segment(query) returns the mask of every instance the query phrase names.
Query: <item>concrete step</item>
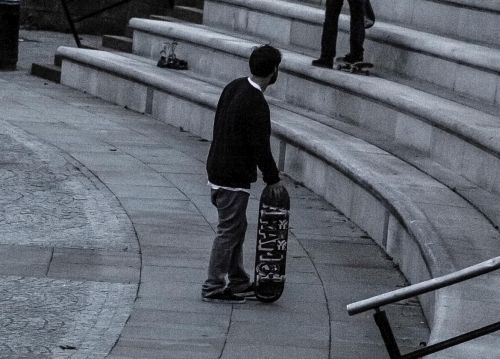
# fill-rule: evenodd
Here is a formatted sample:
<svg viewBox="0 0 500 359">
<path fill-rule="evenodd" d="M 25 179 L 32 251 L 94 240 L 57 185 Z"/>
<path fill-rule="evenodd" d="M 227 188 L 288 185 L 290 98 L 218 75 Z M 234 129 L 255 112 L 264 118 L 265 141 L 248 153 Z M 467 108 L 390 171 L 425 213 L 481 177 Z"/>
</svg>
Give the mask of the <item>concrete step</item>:
<svg viewBox="0 0 500 359">
<path fill-rule="evenodd" d="M 102 39 L 102 45 L 103 47 L 123 52 L 126 52 L 131 53 L 132 51 L 132 38 L 130 37 L 110 35 L 104 35 Z"/>
<path fill-rule="evenodd" d="M 193 8 L 203 9 L 204 1 L 205 0 L 176 0 L 175 2 L 176 6 L 195 7 Z"/>
<path fill-rule="evenodd" d="M 179 22 L 183 23 L 187 22 L 172 16 L 160 15 L 152 14 L 154 15 L 150 15 L 150 19 L 153 20 L 163 21 L 174 22 Z M 132 34 L 133 36 L 133 33 Z"/>
<path fill-rule="evenodd" d="M 378 18 L 429 32 L 464 40 L 488 44 L 495 47 L 500 48 L 500 3 L 496 1 L 456 0 L 373 0 L 371 3 Z"/>
<path fill-rule="evenodd" d="M 173 11 L 173 16 L 181 20 L 198 24 L 201 24 L 203 21 L 203 9 L 195 8 L 197 7 L 179 6 L 175 6 L 174 10 Z"/>
<path fill-rule="evenodd" d="M 497 35 L 500 31 L 500 7 L 497 1 L 460 0 L 372 0 L 371 4 L 378 20 L 394 23 L 407 27 L 444 36 L 493 47 L 500 48 L 500 39 Z M 290 2 L 311 5 L 321 8 L 325 7 L 326 0 L 286 0 Z M 349 7 L 347 1 L 342 12 L 349 14 Z"/>
<path fill-rule="evenodd" d="M 500 50 L 472 44 L 380 21 L 367 32 L 365 44 L 365 59 L 374 63 L 376 67 L 408 77 L 427 81 L 455 91 L 459 94 L 482 100 L 491 104 L 500 105 Z M 319 51 L 324 13 L 322 9 L 290 2 L 277 0 L 257 0 L 250 2 L 242 0 L 207 0 L 205 4 L 204 17 L 204 24 L 214 27 L 222 27 L 234 31 L 258 36 L 274 43 L 299 46 L 312 50 Z M 339 23 L 338 55 L 349 52 L 349 16 L 341 15 Z"/>
<path fill-rule="evenodd" d="M 56 83 L 60 83 L 61 73 L 61 67 L 53 64 L 33 63 L 31 69 L 31 75 L 39 77 Z"/>
<path fill-rule="evenodd" d="M 474 207 L 478 209 L 492 224 L 496 229 L 500 228 L 500 209 L 497 204 L 500 203 L 500 196 L 488 191 L 487 191 L 454 172 L 444 167 L 430 158 L 426 154 L 401 144 L 395 144 L 384 134 L 374 129 L 367 131 L 360 127 L 349 123 L 305 110 L 296 107 L 275 99 L 267 99 L 274 105 L 295 113 L 301 114 L 313 120 L 355 137 L 363 140 L 389 153 L 415 167 L 424 173 L 440 182 L 453 191 L 457 193 Z"/>
<path fill-rule="evenodd" d="M 500 124 L 498 117 L 419 90 L 380 78 L 352 75 L 343 72 L 311 67 L 311 57 L 283 50 L 284 59 L 281 65 L 282 72 L 280 84 L 269 91 L 271 95 L 287 103 L 331 117 L 336 117 L 370 131 L 380 131 L 393 143 L 408 146 L 426 154 L 433 160 L 491 192 L 500 193 L 500 141 Z M 247 72 L 249 55 L 253 47 L 262 42 L 257 40 L 251 41 L 215 32 L 201 26 L 193 27 L 178 24 L 137 19 L 132 19 L 130 25 L 134 30 L 134 53 L 157 60 L 164 42 L 176 39 L 180 43 L 176 50 L 178 57 L 189 60 L 192 70 L 207 77 L 226 82 L 239 75 Z"/>
<path fill-rule="evenodd" d="M 500 235 L 484 217 L 453 191 L 420 171 L 386 152 L 363 141 L 296 113 L 271 105 L 273 128 L 273 150 L 282 168 L 293 178 L 304 183 L 335 205 L 368 232 L 387 253 L 392 256 L 412 283 L 452 271 L 500 253 Z M 213 117 L 221 88 L 201 80 L 194 73 L 173 71 L 157 68 L 154 61 L 131 55 L 125 57 L 103 52 L 61 47 L 57 52 L 64 57 L 62 83 L 137 111 L 149 113 L 159 120 L 181 127 L 210 140 Z M 420 299 L 431 328 L 433 340 L 439 340 L 464 331 L 467 325 L 480 326 L 480 321 L 490 315 L 499 315 L 498 288 L 475 284 L 446 289 Z M 455 359 L 470 358 L 480 342 L 482 352 L 493 354 L 500 343 L 500 337 L 489 337 L 471 344 L 462 344 L 459 352 L 453 353 Z M 464 312 L 477 314 L 464 323 Z M 498 276 L 492 275 L 490 280 L 500 280 Z M 477 295 L 470 299 L 471 292 Z"/>
</svg>

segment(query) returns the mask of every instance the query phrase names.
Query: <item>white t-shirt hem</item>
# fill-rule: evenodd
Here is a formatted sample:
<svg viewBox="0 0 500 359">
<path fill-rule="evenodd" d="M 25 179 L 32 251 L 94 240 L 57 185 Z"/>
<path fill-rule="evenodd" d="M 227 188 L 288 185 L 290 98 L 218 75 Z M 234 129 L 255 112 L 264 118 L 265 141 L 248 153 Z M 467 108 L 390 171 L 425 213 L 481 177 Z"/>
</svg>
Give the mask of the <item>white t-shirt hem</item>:
<svg viewBox="0 0 500 359">
<path fill-rule="evenodd" d="M 250 190 L 245 188 L 236 188 L 223 186 L 219 186 L 214 184 L 212 184 L 209 180 L 207 184 L 211 187 L 211 188 L 215 190 L 219 189 L 223 189 L 231 191 L 240 191 L 245 192 L 250 194 Z"/>
</svg>

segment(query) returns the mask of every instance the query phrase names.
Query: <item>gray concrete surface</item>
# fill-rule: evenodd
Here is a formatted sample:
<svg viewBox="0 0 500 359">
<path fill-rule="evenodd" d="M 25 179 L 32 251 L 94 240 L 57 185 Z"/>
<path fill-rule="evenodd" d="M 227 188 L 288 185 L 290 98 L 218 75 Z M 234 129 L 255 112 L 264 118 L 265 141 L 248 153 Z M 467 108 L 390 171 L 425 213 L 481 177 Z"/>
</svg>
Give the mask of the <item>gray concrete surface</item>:
<svg viewBox="0 0 500 359">
<path fill-rule="evenodd" d="M 402 286 L 405 280 L 383 253 L 365 234 L 338 211 L 301 186 L 284 179 L 293 199 L 287 286 L 283 298 L 272 306 L 254 302 L 231 306 L 203 303 L 200 298 L 200 284 L 204 279 L 216 218 L 210 203 L 203 164 L 209 144 L 197 137 L 144 116 L 70 89 L 28 76 L 24 67 L 44 46 L 54 46 L 60 35 L 43 34 L 43 41 L 34 33 L 25 33 L 42 42 L 25 42 L 21 51 L 21 71 L 0 73 L 0 126 L 2 137 L 1 166 L 3 199 L 15 204 L 6 213 L 12 220 L 0 222 L 2 235 L 0 291 L 9 295 L 2 296 L 1 329 L 5 331 L 4 358 L 101 358 L 156 358 L 385 358 L 386 354 L 376 327 L 369 315 L 348 318 L 344 306 L 350 302 Z M 419 305 L 411 301 L 387 307 L 403 350 L 416 347 L 429 336 Z M 258 197 L 263 185 L 260 181 L 253 189 L 248 213 L 250 224 L 245 248 L 247 268 L 252 268 Z"/>
</svg>

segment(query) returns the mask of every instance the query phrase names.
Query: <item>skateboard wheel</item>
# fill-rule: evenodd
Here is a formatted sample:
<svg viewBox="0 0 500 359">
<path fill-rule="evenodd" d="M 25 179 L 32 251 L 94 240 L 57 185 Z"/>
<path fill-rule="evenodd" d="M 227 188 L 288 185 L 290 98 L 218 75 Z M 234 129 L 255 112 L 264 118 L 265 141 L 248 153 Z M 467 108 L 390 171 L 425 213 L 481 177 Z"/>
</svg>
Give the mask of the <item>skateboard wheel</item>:
<svg viewBox="0 0 500 359">
<path fill-rule="evenodd" d="M 337 70 L 341 70 L 342 68 L 342 66 L 341 65 L 337 65 L 336 68 Z"/>
</svg>

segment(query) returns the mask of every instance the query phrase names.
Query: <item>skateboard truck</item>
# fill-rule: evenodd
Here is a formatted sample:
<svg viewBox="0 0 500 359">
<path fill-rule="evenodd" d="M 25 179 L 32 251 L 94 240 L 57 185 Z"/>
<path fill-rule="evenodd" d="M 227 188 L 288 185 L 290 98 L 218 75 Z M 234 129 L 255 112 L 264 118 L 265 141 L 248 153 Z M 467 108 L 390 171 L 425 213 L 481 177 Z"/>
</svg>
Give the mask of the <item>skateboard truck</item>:
<svg viewBox="0 0 500 359">
<path fill-rule="evenodd" d="M 175 40 L 170 43 L 164 43 L 164 47 L 160 52 L 160 58 L 157 64 L 158 67 L 162 68 L 166 68 L 180 70 L 188 70 L 188 65 L 187 61 L 176 58 L 175 50 L 178 44 Z M 167 58 L 167 52 L 169 53 Z"/>
</svg>

